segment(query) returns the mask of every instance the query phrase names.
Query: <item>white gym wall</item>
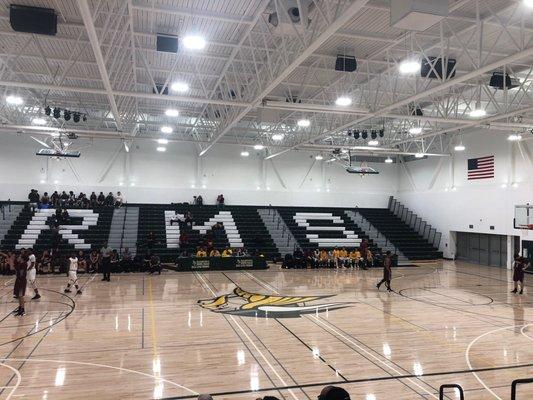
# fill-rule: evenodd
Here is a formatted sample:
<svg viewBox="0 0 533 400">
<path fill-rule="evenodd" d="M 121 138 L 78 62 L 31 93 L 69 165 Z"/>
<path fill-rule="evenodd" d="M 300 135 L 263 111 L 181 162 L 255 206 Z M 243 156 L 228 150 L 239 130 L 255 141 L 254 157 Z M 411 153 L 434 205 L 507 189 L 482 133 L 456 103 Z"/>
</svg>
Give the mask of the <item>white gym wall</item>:
<svg viewBox="0 0 533 400">
<path fill-rule="evenodd" d="M 58 161 L 34 155 L 41 146 L 27 135 L 0 135 L 0 149 L 10 149 L 2 152 L 0 159 L 0 199 L 26 200 L 29 188 L 35 188 L 40 191 L 67 190 L 82 191 L 89 194 L 92 190 L 105 192 L 121 190 L 129 202 L 163 203 L 191 201 L 194 194 L 201 194 L 207 204 L 213 204 L 218 194 L 224 193 L 228 204 L 253 205 L 284 205 L 347 207 L 387 207 L 388 197 L 397 193 L 398 171 L 395 165 L 383 164 L 373 165 L 381 174 L 362 177 L 358 175 L 348 174 L 340 164 L 315 161 L 314 156 L 306 152 L 292 152 L 269 161 L 264 161 L 264 175 L 262 161 L 264 153 L 248 148 L 250 156 L 246 158 L 240 156 L 241 148 L 232 146 L 218 145 L 216 150 L 201 158 L 198 165 L 197 149 L 190 143 L 168 143 L 166 153 L 156 152 L 157 143 L 152 140 L 140 140 L 133 145 L 128 154 L 121 148 L 120 152 L 102 181 L 100 181 L 121 143 L 115 140 L 95 140 L 93 144 L 86 140 L 75 142 L 76 149 L 85 144 L 80 159 L 70 159 L 80 180 L 65 160 Z M 305 179 L 306 174 L 313 163 L 313 167 Z M 282 180 L 276 175 L 275 168 Z"/>
<path fill-rule="evenodd" d="M 455 244 L 450 243 L 450 231 L 459 231 L 518 236 L 522 236 L 527 239 L 528 231 L 513 229 L 514 206 L 518 204 L 533 203 L 533 140 L 524 140 L 518 143 L 509 142 L 507 138 L 510 132 L 499 132 L 483 129 L 464 136 L 463 143 L 466 147 L 465 152 L 455 152 L 453 156 L 444 160 L 433 158 L 407 163 L 400 173 L 400 181 L 397 199 L 421 216 L 443 233 L 441 249 L 446 257 L 454 257 Z M 467 181 L 467 159 L 495 155 L 495 178 L 475 181 Z M 524 137 L 533 139 L 533 134 Z M 473 224 L 473 229 L 468 227 Z M 494 230 L 489 229 L 494 225 Z"/>
</svg>

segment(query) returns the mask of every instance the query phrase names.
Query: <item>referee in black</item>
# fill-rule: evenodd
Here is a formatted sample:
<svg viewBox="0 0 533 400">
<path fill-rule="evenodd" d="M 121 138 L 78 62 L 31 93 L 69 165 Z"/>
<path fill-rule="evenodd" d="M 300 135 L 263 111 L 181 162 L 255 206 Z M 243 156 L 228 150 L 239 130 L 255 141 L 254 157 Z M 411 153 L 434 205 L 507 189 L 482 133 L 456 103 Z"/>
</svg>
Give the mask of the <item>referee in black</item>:
<svg viewBox="0 0 533 400">
<path fill-rule="evenodd" d="M 110 262 L 111 254 L 113 250 L 109 247 L 107 242 L 106 241 L 100 251 L 102 259 L 102 270 L 103 276 L 102 281 L 105 281 L 110 282 L 111 264 Z"/>
</svg>

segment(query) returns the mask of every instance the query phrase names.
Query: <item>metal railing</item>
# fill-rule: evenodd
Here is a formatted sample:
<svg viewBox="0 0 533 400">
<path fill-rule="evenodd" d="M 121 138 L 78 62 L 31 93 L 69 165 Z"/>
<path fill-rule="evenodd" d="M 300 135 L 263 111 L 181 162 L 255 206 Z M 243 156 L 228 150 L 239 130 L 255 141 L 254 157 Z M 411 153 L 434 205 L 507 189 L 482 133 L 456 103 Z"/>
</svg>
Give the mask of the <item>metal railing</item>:
<svg viewBox="0 0 533 400">
<path fill-rule="evenodd" d="M 124 214 L 122 228 L 120 246 L 120 253 L 122 253 L 123 247 L 124 234 L 125 230 L 125 226 L 127 211 L 128 208 L 127 205 L 124 205 L 120 208 L 124 208 Z"/>
<path fill-rule="evenodd" d="M 416 214 L 391 196 L 389 199 L 388 209 L 403 222 L 415 231 L 419 235 L 432 244 L 435 248 L 439 249 L 442 236 L 442 232 L 439 232 Z"/>
<path fill-rule="evenodd" d="M 458 391 L 460 400 L 464 400 L 464 392 L 461 386 L 457 384 L 445 384 L 440 386 L 439 391 L 439 400 L 444 400 L 445 393 L 445 389 L 454 389 Z"/>
</svg>

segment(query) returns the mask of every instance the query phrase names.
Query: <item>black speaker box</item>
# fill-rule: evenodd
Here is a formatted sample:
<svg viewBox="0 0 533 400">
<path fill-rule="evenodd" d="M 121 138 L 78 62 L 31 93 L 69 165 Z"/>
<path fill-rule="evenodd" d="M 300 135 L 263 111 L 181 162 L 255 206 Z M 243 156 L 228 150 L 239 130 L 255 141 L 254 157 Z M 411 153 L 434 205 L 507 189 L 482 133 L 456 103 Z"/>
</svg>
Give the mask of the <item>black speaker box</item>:
<svg viewBox="0 0 533 400">
<path fill-rule="evenodd" d="M 492 87 L 502 90 L 505 88 L 510 89 L 516 88 L 516 87 L 520 86 L 520 81 L 515 78 L 511 78 L 509 74 L 505 74 L 505 85 L 504 82 L 504 74 L 500 72 L 494 72 L 491 77 L 489 85 Z"/>
<path fill-rule="evenodd" d="M 175 36 L 165 35 L 161 34 L 157 34 L 157 41 L 156 45 L 157 47 L 157 51 L 162 52 L 177 53 L 178 49 L 178 38 Z"/>
<path fill-rule="evenodd" d="M 424 56 L 421 63 L 421 76 L 426 78 L 437 79 L 441 78 L 443 65 L 441 58 L 433 57 L 428 57 L 427 60 Z M 454 77 L 456 73 L 455 67 L 456 63 L 456 59 L 447 59 L 445 74 L 445 78 L 449 79 Z M 430 68 L 433 64 L 433 69 Z"/>
<path fill-rule="evenodd" d="M 356 71 L 357 67 L 357 63 L 356 58 L 352 56 L 338 55 L 337 56 L 337 57 L 335 65 L 335 70 L 338 71 L 348 72 L 352 72 Z"/>
<path fill-rule="evenodd" d="M 57 31 L 57 16 L 54 9 L 36 7 L 17 5 L 10 5 L 10 24 L 13 30 L 20 32 L 49 35 L 56 35 Z"/>
</svg>

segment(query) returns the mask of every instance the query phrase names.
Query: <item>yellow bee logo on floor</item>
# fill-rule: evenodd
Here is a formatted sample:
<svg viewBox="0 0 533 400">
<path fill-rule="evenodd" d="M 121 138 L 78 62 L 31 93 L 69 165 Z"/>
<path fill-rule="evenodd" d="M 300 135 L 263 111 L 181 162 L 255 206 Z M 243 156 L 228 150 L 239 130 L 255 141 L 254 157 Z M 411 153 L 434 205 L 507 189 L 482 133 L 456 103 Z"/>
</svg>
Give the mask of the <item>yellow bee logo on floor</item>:
<svg viewBox="0 0 533 400">
<path fill-rule="evenodd" d="M 216 313 L 250 316 L 294 317 L 300 316 L 305 313 L 312 313 L 341 308 L 347 305 L 343 303 L 331 303 L 309 304 L 318 300 L 322 300 L 333 296 L 291 296 L 269 295 L 248 292 L 237 286 L 232 293 L 205 300 L 199 300 L 198 303 L 202 308 L 210 310 Z"/>
</svg>

